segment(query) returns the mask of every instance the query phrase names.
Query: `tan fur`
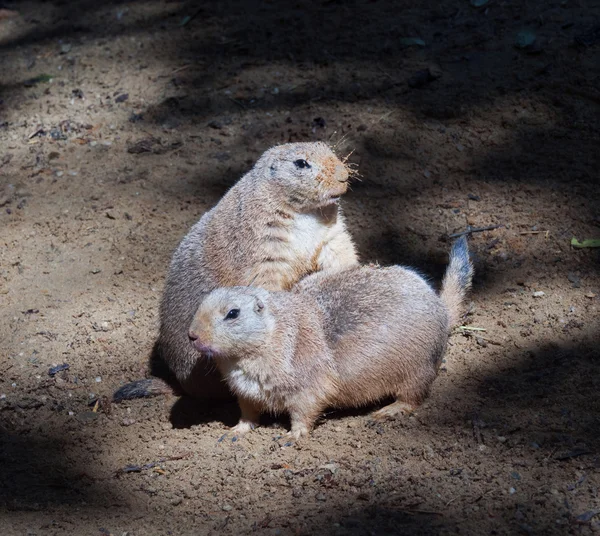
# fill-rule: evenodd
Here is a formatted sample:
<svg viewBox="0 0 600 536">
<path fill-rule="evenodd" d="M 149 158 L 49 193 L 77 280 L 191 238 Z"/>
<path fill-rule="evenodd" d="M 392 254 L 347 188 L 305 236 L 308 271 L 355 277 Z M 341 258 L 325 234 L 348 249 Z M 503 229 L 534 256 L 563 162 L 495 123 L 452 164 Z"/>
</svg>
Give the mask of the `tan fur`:
<svg viewBox="0 0 600 536">
<path fill-rule="evenodd" d="M 362 266 L 331 273 L 321 272 L 305 278 L 290 292 L 270 292 L 252 287 L 221 288 L 210 293 L 202 302 L 190 326 L 190 337 L 195 347 L 210 355 L 240 401 L 242 416 L 234 431 L 241 434 L 256 426 L 261 411 L 289 412 L 292 424 L 291 435 L 297 438 L 309 432 L 319 414 L 327 407 L 355 407 L 369 404 L 390 396 L 397 401 L 374 414 L 376 418 L 385 418 L 411 410 L 423 402 L 435 377 L 444 353 L 450 328 L 449 317 L 456 315 L 416 272 L 398 266 L 385 268 Z M 240 311 L 237 318 L 227 318 L 229 311 Z M 447 296 L 452 288 L 443 288 Z"/>
<path fill-rule="evenodd" d="M 281 145 L 266 151 L 251 170 L 236 183 L 212 210 L 205 214 L 182 241 L 172 259 L 160 311 L 159 353 L 186 393 L 196 396 L 227 396 L 228 392 L 213 364 L 197 355 L 188 341 L 188 327 L 203 295 L 218 287 L 251 284 L 273 290 L 289 289 L 304 276 L 318 270 L 334 271 L 356 264 L 357 259 L 354 246 L 334 197 L 344 194 L 348 186 L 348 170 L 325 143 L 317 142 Z M 310 168 L 301 169 L 293 163 L 300 158 L 309 163 Z"/>
</svg>

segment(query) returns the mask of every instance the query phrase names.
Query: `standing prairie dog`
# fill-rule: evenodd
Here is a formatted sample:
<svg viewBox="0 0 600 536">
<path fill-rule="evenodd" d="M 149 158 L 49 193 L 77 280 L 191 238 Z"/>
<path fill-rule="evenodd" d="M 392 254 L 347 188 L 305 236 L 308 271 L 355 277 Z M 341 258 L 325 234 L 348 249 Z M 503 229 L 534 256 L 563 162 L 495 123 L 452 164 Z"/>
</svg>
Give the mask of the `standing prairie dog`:
<svg viewBox="0 0 600 536">
<path fill-rule="evenodd" d="M 349 170 L 324 142 L 286 144 L 271 148 L 262 155 L 253 168 L 230 189 L 214 208 L 205 214 L 183 239 L 172 258 L 160 309 L 160 331 L 153 358 L 166 366 L 183 392 L 198 397 L 231 396 L 211 362 L 201 358 L 189 343 L 188 328 L 204 294 L 218 287 L 251 284 L 271 290 L 288 290 L 304 276 L 319 271 L 335 271 L 357 264 L 356 251 L 337 202 L 348 189 Z M 120 388 L 113 397 L 117 401 L 171 391 L 170 387 L 160 380 L 149 379 L 130 383 Z"/>
<path fill-rule="evenodd" d="M 262 412 L 289 412 L 291 419 L 291 436 L 297 439 L 310 431 L 318 415 L 328 407 L 355 407 L 369 404 L 390 396 L 396 397 L 395 402 L 376 412 L 374 418 L 387 418 L 413 409 L 423 402 L 436 375 L 444 353 L 450 329 L 459 320 L 463 299 L 471 284 L 472 271 L 466 238 L 462 237 L 453 246 L 439 297 L 420 275 L 404 267 L 351 267 L 340 272 L 315 274 L 301 281 L 292 292 L 273 292 L 253 287 L 219 288 L 204 298 L 190 326 L 189 336 L 196 351 L 213 359 L 232 391 L 237 395 L 242 416 L 233 431 L 240 435 L 255 427 Z"/>
</svg>

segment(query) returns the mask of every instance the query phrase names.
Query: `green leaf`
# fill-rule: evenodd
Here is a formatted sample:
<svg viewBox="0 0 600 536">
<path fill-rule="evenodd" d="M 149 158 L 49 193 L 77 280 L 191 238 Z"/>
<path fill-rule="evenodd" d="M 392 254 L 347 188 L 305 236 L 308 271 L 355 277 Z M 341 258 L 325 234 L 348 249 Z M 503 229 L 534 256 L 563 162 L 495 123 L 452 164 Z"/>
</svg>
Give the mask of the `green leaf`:
<svg viewBox="0 0 600 536">
<path fill-rule="evenodd" d="M 536 33 L 532 30 L 526 29 L 519 32 L 516 37 L 515 46 L 522 49 L 532 46 L 536 39 Z"/>
<path fill-rule="evenodd" d="M 576 248 L 593 248 L 600 247 L 600 239 L 586 239 L 581 242 L 580 242 L 575 238 L 573 237 L 571 241 L 571 245 Z"/>
<path fill-rule="evenodd" d="M 30 87 L 43 82 L 47 83 L 51 81 L 54 77 L 52 75 L 46 74 L 41 74 L 25 81 L 24 84 L 26 87 Z"/>
<path fill-rule="evenodd" d="M 417 45 L 415 46 L 425 47 L 426 45 L 425 41 L 419 38 L 415 37 L 407 37 L 400 40 L 400 44 L 406 46 L 410 46 Z"/>
</svg>

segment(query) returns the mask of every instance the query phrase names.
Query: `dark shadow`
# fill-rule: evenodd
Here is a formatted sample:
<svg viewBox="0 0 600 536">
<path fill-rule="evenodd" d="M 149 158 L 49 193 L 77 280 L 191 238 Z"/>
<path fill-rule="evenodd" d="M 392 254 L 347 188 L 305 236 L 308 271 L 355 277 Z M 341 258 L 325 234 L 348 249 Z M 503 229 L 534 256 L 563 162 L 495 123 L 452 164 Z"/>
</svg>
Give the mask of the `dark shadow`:
<svg viewBox="0 0 600 536">
<path fill-rule="evenodd" d="M 81 459 L 89 457 L 89 453 L 80 453 L 80 459 L 73 459 L 73 445 L 58 437 L 48 434 L 43 439 L 30 434 L 12 433 L 0 428 L 0 463 L 2 467 L 0 474 L 0 509 L 5 508 L 10 511 L 38 511 L 50 506 L 67 505 L 75 508 L 84 505 L 108 506 L 119 502 L 106 485 L 101 483 L 89 472 L 89 461 L 82 465 Z"/>
<path fill-rule="evenodd" d="M 373 534 L 390 535 L 415 535 L 436 536 L 449 530 L 451 526 L 457 524 L 450 516 L 444 513 L 420 509 L 416 506 L 403 509 L 392 505 L 384 505 L 372 502 L 363 498 L 342 506 L 338 504 L 334 507 L 327 505 L 320 508 L 313 505 L 311 516 L 305 516 L 309 520 L 301 526 L 302 533 L 340 536 L 344 535 L 353 536 Z M 269 522 L 268 518 L 255 523 L 255 529 L 265 528 L 261 525 Z M 308 505 L 304 505 L 305 509 L 310 511 Z"/>
<path fill-rule="evenodd" d="M 170 421 L 174 428 L 181 429 L 217 421 L 228 427 L 232 427 L 238 422 L 239 416 L 239 409 L 236 400 L 226 401 L 202 400 L 186 396 L 181 396 L 171 408 Z"/>
<path fill-rule="evenodd" d="M 597 395 L 600 384 L 600 352 L 597 339 L 595 347 L 573 343 L 561 345 L 548 344 L 521 352 L 522 360 L 515 366 L 506 368 L 503 372 L 485 376 L 478 390 L 482 401 L 478 418 L 485 423 L 482 427 L 499 429 L 502 436 L 521 436 L 524 441 L 548 452 L 555 451 L 555 460 L 570 452 L 586 452 L 588 456 L 598 456 L 600 452 L 600 400 Z M 564 332 L 581 332 L 581 324 L 570 322 L 563 327 Z"/>
</svg>

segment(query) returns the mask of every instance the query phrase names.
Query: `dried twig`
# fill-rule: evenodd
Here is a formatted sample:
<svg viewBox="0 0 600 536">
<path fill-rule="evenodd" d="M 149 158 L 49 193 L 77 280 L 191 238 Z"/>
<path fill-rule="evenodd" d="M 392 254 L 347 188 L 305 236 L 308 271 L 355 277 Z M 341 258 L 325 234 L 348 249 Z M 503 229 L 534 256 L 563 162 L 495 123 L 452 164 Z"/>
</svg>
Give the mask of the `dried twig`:
<svg viewBox="0 0 600 536">
<path fill-rule="evenodd" d="M 245 110 L 247 109 L 247 106 L 242 102 L 232 97 L 228 97 L 229 101 L 230 100 Z"/>
<path fill-rule="evenodd" d="M 193 65 L 191 64 L 187 64 L 175 69 L 171 72 L 171 73 L 159 75 L 159 78 L 167 78 L 172 76 L 182 71 L 187 69 Z"/>
</svg>

